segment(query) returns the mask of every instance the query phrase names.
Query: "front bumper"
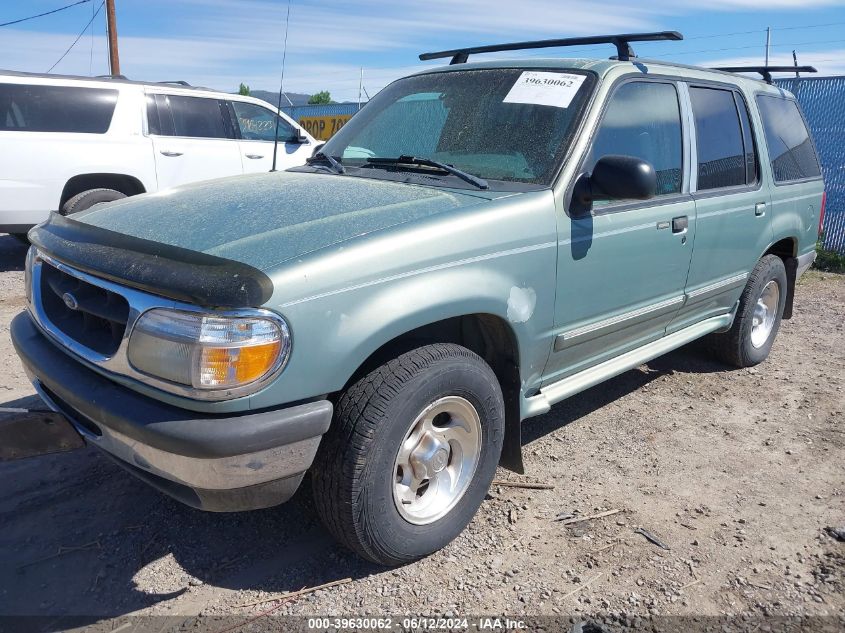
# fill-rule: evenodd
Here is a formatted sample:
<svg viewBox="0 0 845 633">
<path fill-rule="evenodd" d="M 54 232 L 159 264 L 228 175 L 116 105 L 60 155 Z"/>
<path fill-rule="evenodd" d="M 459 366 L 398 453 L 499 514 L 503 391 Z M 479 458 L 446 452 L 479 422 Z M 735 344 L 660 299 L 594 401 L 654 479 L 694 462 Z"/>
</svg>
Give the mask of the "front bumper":
<svg viewBox="0 0 845 633">
<path fill-rule="evenodd" d="M 199 419 L 195 413 L 160 402 L 117 384 L 79 363 L 52 343 L 39 331 L 29 315 L 23 312 L 14 318 L 10 328 L 14 346 L 38 392 L 50 407 L 66 415 L 88 442 L 103 450 L 125 468 L 154 487 L 193 507 L 213 511 L 238 511 L 267 507 L 284 502 L 293 495 L 314 458 L 322 435 L 328 429 L 332 415 L 332 404 L 324 400 L 264 412 L 222 416 L 206 414 Z"/>
</svg>

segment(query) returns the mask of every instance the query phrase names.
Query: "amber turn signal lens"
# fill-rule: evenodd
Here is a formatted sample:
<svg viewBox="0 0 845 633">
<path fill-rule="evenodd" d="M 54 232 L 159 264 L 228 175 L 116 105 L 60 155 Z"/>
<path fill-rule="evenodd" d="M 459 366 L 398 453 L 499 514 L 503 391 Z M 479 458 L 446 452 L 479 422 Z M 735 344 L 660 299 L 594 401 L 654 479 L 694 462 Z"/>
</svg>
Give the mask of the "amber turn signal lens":
<svg viewBox="0 0 845 633">
<path fill-rule="evenodd" d="M 201 378 L 201 383 L 205 386 L 221 386 L 231 384 L 244 384 L 252 382 L 260 378 L 273 368 L 279 356 L 281 345 L 279 341 L 248 347 L 226 348 L 203 348 L 199 369 Z"/>
</svg>

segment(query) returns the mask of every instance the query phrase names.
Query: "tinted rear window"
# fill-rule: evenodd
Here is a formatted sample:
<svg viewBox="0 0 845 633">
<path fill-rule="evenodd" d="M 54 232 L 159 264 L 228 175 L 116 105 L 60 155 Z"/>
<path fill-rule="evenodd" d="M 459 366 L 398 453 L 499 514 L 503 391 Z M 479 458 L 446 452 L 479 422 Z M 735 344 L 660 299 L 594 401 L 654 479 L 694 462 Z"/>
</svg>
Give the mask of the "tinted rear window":
<svg viewBox="0 0 845 633">
<path fill-rule="evenodd" d="M 106 132 L 109 128 L 118 98 L 118 90 L 81 87 L 8 84 L 0 84 L 0 131 L 61 132 L 90 133 L 101 134 Z"/>
<path fill-rule="evenodd" d="M 728 90 L 692 87 L 690 93 L 695 122 L 698 165 L 698 189 L 703 190 L 743 185 L 746 183 L 746 162 L 743 145 L 743 136 L 738 113 L 733 93 Z"/>
<path fill-rule="evenodd" d="M 210 98 L 164 95 L 155 95 L 155 109 L 148 97 L 148 121 L 151 133 L 167 136 L 202 138 L 232 138 L 233 134 L 224 118 L 224 111 L 220 101 Z"/>
<path fill-rule="evenodd" d="M 807 128 L 795 101 L 766 95 L 758 95 L 757 100 L 764 126 L 766 139 L 775 182 L 779 183 L 812 178 L 820 176 L 820 166 Z"/>
</svg>

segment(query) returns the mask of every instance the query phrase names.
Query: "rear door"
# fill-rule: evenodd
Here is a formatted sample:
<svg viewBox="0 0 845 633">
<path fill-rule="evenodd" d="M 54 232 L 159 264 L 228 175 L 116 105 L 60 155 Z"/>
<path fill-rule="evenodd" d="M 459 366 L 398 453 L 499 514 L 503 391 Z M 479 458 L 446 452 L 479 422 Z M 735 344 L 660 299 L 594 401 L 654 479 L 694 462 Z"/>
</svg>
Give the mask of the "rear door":
<svg viewBox="0 0 845 633">
<path fill-rule="evenodd" d="M 655 198 L 644 201 L 615 201 L 594 204 L 592 216 L 563 218 L 559 226 L 558 285 L 555 314 L 556 338 L 547 369 L 547 384 L 659 338 L 681 306 L 695 229 L 694 203 L 687 190 L 685 171 L 687 147 L 678 89 L 673 81 L 637 80 L 623 82 L 611 94 L 582 165 L 582 173 L 591 173 L 594 164 L 603 156 L 615 154 L 634 156 L 650 162 L 657 172 L 658 190 Z"/>
<path fill-rule="evenodd" d="M 231 104 L 238 135 L 241 160 L 245 173 L 270 171 L 273 163 L 274 138 L 278 129 L 278 145 L 276 149 L 276 169 L 281 170 L 296 166 L 303 165 L 313 149 L 312 145 L 307 142 L 303 143 L 299 141 L 299 130 L 287 120 L 268 108 L 252 103 L 233 100 Z"/>
<path fill-rule="evenodd" d="M 758 94 L 756 99 L 765 134 L 768 161 L 773 178 L 771 223 L 776 241 L 784 236 L 799 237 L 795 255 L 806 254 L 814 249 L 818 231 L 823 187 L 820 165 L 806 122 L 802 115 L 797 101 L 780 95 Z"/>
<path fill-rule="evenodd" d="M 153 144 L 158 180 L 160 189 L 197 181 L 243 173 L 238 144 L 225 102 L 214 98 L 157 93 L 147 95 L 148 128 Z"/>
<path fill-rule="evenodd" d="M 739 297 L 756 262 L 772 240 L 770 198 L 760 176 L 758 153 L 754 139 L 757 126 L 752 123 L 748 105 L 742 93 L 730 86 L 714 84 L 689 84 L 689 93 L 694 128 L 693 143 L 694 167 L 691 188 L 696 208 L 697 226 L 691 264 L 686 287 L 687 298 L 684 306 L 669 328 L 669 333 L 703 319 L 725 313 L 732 309 Z"/>
</svg>

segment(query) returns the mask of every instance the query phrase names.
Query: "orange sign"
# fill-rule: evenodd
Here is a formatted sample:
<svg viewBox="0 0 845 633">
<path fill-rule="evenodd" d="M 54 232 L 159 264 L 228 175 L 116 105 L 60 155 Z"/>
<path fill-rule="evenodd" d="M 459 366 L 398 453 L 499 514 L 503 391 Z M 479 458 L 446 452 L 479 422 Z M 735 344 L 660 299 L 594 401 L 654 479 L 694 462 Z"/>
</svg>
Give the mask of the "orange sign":
<svg viewBox="0 0 845 633">
<path fill-rule="evenodd" d="M 300 118 L 299 123 L 310 134 L 316 139 L 327 140 L 333 136 L 338 131 L 350 120 L 352 115 L 328 115 L 326 116 L 309 116 Z"/>
</svg>

